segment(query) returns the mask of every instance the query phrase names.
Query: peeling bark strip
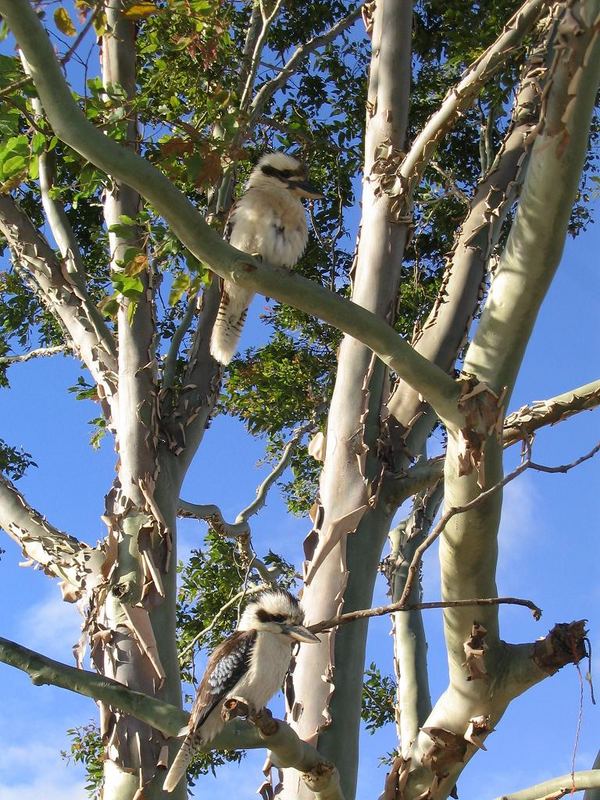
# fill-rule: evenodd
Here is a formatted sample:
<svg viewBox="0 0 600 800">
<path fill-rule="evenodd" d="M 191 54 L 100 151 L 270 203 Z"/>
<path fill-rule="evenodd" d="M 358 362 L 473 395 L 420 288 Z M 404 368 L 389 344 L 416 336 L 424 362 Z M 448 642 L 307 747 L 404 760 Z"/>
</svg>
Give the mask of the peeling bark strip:
<svg viewBox="0 0 600 800">
<path fill-rule="evenodd" d="M 571 663 L 576 664 L 589 654 L 586 647 L 587 633 L 585 626 L 586 620 L 581 620 L 568 623 L 558 623 L 545 638 L 535 643 L 532 658 L 538 667 L 551 676 L 565 665 Z"/>
<path fill-rule="evenodd" d="M 474 621 L 470 637 L 464 644 L 464 648 L 466 659 L 465 664 L 468 673 L 467 680 L 487 679 L 487 670 L 485 664 L 485 653 L 488 648 L 485 639 L 487 632 L 485 628 Z"/>
<path fill-rule="evenodd" d="M 524 406 L 507 416 L 504 423 L 503 436 L 504 447 L 517 441 L 530 438 L 540 428 L 547 425 L 553 425 L 579 412 L 596 408 L 600 403 L 600 380 L 598 380 L 545 400 L 535 402 L 528 406 Z"/>
<path fill-rule="evenodd" d="M 480 488 L 485 487 L 484 454 L 484 448 L 486 442 L 493 433 L 498 439 L 501 434 L 504 412 L 503 404 L 504 392 L 500 395 L 491 390 L 489 386 L 479 382 L 474 377 L 462 376 L 460 380 L 461 394 L 457 405 L 464 415 L 465 424 L 459 431 L 458 466 L 458 477 L 471 474 L 474 469 L 477 475 L 477 483 Z"/>
</svg>

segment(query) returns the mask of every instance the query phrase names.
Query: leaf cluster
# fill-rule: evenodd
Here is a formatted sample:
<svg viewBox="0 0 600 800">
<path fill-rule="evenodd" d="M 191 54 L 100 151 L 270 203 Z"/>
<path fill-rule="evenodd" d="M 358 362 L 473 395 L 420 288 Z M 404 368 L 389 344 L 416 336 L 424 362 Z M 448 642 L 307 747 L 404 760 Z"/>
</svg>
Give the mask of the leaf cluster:
<svg viewBox="0 0 600 800">
<path fill-rule="evenodd" d="M 375 663 L 372 661 L 365 673 L 365 678 L 363 684 L 362 707 L 361 717 L 368 732 L 372 734 L 386 724 L 394 722 L 395 716 L 395 708 L 394 704 L 396 689 L 396 681 L 390 676 L 383 675 Z"/>
</svg>

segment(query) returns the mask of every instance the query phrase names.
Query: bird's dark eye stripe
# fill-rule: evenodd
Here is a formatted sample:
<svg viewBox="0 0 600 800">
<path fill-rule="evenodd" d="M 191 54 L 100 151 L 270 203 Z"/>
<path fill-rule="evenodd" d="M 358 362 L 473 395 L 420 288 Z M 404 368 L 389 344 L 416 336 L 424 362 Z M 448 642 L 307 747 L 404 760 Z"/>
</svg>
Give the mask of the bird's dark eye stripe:
<svg viewBox="0 0 600 800">
<path fill-rule="evenodd" d="M 263 165 L 261 168 L 263 174 L 283 180 L 288 180 L 293 177 L 301 179 L 303 178 L 303 174 L 298 171 L 290 170 L 280 170 L 276 168 L 269 165 Z"/>
<path fill-rule="evenodd" d="M 258 609 L 256 613 L 259 620 L 264 623 L 269 622 L 283 622 L 286 618 L 286 614 L 271 614 L 261 608 L 262 609 Z"/>
</svg>

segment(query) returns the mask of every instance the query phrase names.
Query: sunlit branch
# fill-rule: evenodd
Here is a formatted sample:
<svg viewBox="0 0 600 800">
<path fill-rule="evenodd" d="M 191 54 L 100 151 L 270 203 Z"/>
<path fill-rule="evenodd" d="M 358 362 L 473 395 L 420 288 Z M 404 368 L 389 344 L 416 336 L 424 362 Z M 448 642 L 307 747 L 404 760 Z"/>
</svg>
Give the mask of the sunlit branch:
<svg viewBox="0 0 600 800">
<path fill-rule="evenodd" d="M 600 788 L 600 768 L 570 773 L 549 780 L 519 791 L 503 795 L 495 800 L 557 800 L 571 794 L 575 791 L 579 791 L 587 789 Z"/>
<path fill-rule="evenodd" d="M 547 4 L 547 0 L 527 0 L 506 24 L 502 33 L 466 71 L 458 84 L 450 89 L 441 104 L 439 110 L 432 115 L 416 138 L 400 166 L 400 174 L 406 179 L 408 186 L 407 194 L 410 198 L 435 150 L 439 141 L 454 123 L 464 109 L 470 105 L 477 94 L 514 53 L 515 49 L 520 46 Z"/>
<path fill-rule="evenodd" d="M 223 536 L 237 540 L 240 551 L 249 565 L 256 570 L 266 583 L 272 584 L 276 575 L 276 571 L 266 566 L 262 560 L 258 559 L 253 549 L 251 538 L 251 530 L 248 519 L 259 511 L 265 505 L 268 493 L 274 484 L 286 469 L 294 449 L 307 431 L 315 427 L 312 421 L 295 430 L 283 450 L 278 462 L 257 489 L 255 500 L 251 503 L 238 514 L 234 523 L 227 523 L 219 507 L 213 504 L 195 504 L 179 499 L 178 512 L 179 516 L 196 518 L 206 521 L 214 531 Z"/>
<path fill-rule="evenodd" d="M 265 12 L 262 0 L 259 0 L 259 8 L 261 13 L 262 25 L 255 42 L 253 52 L 248 69 L 248 73 L 240 102 L 240 109 L 244 110 L 247 106 L 253 89 L 255 79 L 271 25 L 278 14 L 283 4 L 283 0 L 275 0 L 272 10 L 268 13 Z"/>
<path fill-rule="evenodd" d="M 295 430 L 285 446 L 277 463 L 274 468 L 259 486 L 256 491 L 256 497 L 250 504 L 239 513 L 236 519 L 236 524 L 242 522 L 246 522 L 250 517 L 255 515 L 265 505 L 268 492 L 283 473 L 288 465 L 294 450 L 304 435 L 315 428 L 315 423 L 311 421 L 299 427 Z"/>
<path fill-rule="evenodd" d="M 0 227 L 9 245 L 15 264 L 25 273 L 44 303 L 61 323 L 73 344 L 73 348 L 92 374 L 104 396 L 111 399 L 115 391 L 116 351 L 114 339 L 95 305 L 84 291 L 62 267 L 61 263 L 43 236 L 35 227 L 27 215 L 8 194 L 0 197 Z"/>
<path fill-rule="evenodd" d="M 43 515 L 29 505 L 21 493 L 5 478 L 0 475 L 0 525 L 22 550 L 25 556 L 31 564 L 38 564 L 49 574 L 62 579 L 65 583 L 64 591 L 79 594 L 94 577 L 104 559 L 104 554 L 100 551 L 90 547 L 76 538 L 61 531 L 49 523 Z"/>
<path fill-rule="evenodd" d="M 26 362 L 41 357 L 49 357 L 58 354 L 71 352 L 71 348 L 67 344 L 63 345 L 60 345 L 34 349 L 30 351 L 21 354 L 9 355 L 0 357 L 0 365 L 4 364 L 9 365 Z"/>
<path fill-rule="evenodd" d="M 534 401 L 531 405 L 522 407 L 506 417 L 503 430 L 503 442 L 505 446 L 521 441 L 533 435 L 535 431 L 542 427 L 555 424 L 582 411 L 594 409 L 600 404 L 600 379 L 542 401 Z"/>
<path fill-rule="evenodd" d="M 69 273 L 82 289 L 85 285 L 85 267 L 78 243 L 64 207 L 53 194 L 55 172 L 54 165 L 54 152 L 43 151 L 38 158 L 40 191 L 43 206 L 50 229 L 64 260 Z M 31 101 L 36 120 L 43 119 L 43 110 L 39 99 L 34 97 Z M 20 53 L 22 65 L 26 74 L 30 74 L 29 66 L 24 56 Z"/>
<path fill-rule="evenodd" d="M 49 658 L 6 639 L 0 637 L 0 661 L 27 673 L 35 685 L 49 684 L 63 688 L 104 703 L 133 716 L 169 736 L 176 737 L 187 724 L 190 715 L 173 705 L 128 688 L 121 683 L 85 670 L 75 668 Z M 271 751 L 273 762 L 282 767 L 291 767 L 308 774 L 304 778 L 310 786 L 312 781 L 318 784 L 319 772 L 326 771 L 331 774 L 324 783 L 320 796 L 324 800 L 343 800 L 341 793 L 333 790 L 338 776 L 332 765 L 325 761 L 315 748 L 299 739 L 296 733 L 283 721 L 273 720 L 269 727 L 233 719 L 206 749 L 246 749 L 267 748 Z"/>
</svg>

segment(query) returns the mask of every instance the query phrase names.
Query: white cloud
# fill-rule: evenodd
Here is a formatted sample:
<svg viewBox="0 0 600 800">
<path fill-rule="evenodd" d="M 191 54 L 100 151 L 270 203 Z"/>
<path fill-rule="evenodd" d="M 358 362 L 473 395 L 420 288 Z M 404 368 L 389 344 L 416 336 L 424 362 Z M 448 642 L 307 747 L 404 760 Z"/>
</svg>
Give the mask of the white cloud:
<svg viewBox="0 0 600 800">
<path fill-rule="evenodd" d="M 26 646 L 39 651 L 48 656 L 70 663 L 72 659 L 72 646 L 78 642 L 80 636 L 82 619 L 76 605 L 64 602 L 61 598 L 57 589 L 53 587 L 52 592 L 48 592 L 42 600 L 31 606 L 24 612 L 21 622 L 21 632 L 19 640 Z"/>
<path fill-rule="evenodd" d="M 85 780 L 76 772 L 80 772 L 67 764 L 60 756 L 58 744 L 52 746 L 33 741 L 25 745 L 9 745 L 0 748 L 0 797 L 4 800 L 38 800 L 42 797 L 46 800 L 83 800 L 86 795 L 83 788 Z"/>
<path fill-rule="evenodd" d="M 539 513 L 539 499 L 537 491 L 530 477 L 526 475 L 521 475 L 505 487 L 503 495 L 502 513 L 498 536 L 499 546 L 499 576 L 502 583 L 514 576 L 515 568 L 523 559 L 530 547 L 543 536 L 541 515 Z"/>
</svg>

